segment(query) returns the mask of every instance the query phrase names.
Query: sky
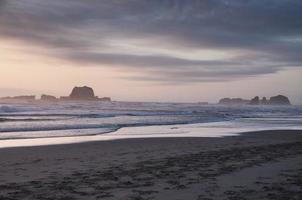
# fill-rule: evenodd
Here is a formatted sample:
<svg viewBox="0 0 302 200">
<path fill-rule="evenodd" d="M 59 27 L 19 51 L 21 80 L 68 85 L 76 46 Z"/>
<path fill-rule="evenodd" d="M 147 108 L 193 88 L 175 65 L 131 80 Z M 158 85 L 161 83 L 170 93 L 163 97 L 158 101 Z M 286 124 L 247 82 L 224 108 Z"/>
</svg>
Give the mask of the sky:
<svg viewBox="0 0 302 200">
<path fill-rule="evenodd" d="M 279 94 L 287 95 L 294 104 L 302 104 L 302 0 L 296 0 L 138 0 L 0 0 L 0 96 L 28 94 L 49 94 L 59 96 L 68 95 L 73 87 L 87 85 L 93 87 L 97 96 L 109 96 L 116 100 L 130 101 L 195 102 L 209 101 L 216 102 L 223 97 L 234 97 L 251 98 L 257 95 L 268 97 Z"/>
</svg>

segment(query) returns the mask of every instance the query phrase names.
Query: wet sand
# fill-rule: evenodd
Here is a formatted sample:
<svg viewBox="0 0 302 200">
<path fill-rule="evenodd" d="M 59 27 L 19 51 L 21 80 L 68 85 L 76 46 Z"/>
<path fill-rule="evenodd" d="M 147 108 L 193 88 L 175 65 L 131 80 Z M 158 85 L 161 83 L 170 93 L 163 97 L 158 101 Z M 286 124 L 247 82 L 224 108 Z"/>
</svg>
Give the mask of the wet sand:
<svg viewBox="0 0 302 200">
<path fill-rule="evenodd" d="M 302 131 L 281 130 L 246 133 L 239 136 L 220 138 L 164 138 L 130 139 L 37 147 L 24 147 L 0 149 L 0 199 L 6 200 L 21 199 L 61 200 L 78 199 L 150 200 L 154 199 L 173 200 L 195 200 L 228 199 L 232 200 L 239 199 L 280 199 L 284 200 L 295 199 L 302 199 Z"/>
</svg>

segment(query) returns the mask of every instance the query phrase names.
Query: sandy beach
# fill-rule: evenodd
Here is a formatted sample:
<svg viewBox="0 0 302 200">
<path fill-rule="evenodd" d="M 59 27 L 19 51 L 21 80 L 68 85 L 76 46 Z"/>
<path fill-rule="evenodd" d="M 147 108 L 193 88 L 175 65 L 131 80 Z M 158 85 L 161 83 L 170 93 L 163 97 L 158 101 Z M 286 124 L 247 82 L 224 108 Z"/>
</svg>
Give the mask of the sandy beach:
<svg viewBox="0 0 302 200">
<path fill-rule="evenodd" d="M 0 200 L 8 199 L 12 200 L 23 199 L 47 199 L 51 200 L 58 199 L 131 199 L 136 200 L 155 199 L 172 200 L 194 199 L 198 200 L 227 199 L 302 199 L 302 131 L 295 131 L 282 130 L 245 133 L 240 136 L 233 136 L 221 138 L 165 138 L 131 139 L 48 146 L 10 148 L 0 149 Z"/>
<path fill-rule="evenodd" d="M 96 1 L 72 0 L 0 0 L 0 200 L 302 200 L 302 35 L 302 0 L 230 0 L 100 0 Z"/>
</svg>

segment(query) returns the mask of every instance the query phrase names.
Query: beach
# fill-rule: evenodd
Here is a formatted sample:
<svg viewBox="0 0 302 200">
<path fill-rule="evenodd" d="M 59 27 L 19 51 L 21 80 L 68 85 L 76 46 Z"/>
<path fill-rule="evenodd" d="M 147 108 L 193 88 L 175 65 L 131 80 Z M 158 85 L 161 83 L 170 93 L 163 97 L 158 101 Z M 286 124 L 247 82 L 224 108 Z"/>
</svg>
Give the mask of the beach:
<svg viewBox="0 0 302 200">
<path fill-rule="evenodd" d="M 244 133 L 239 136 L 217 137 L 218 138 L 197 137 L 121 139 L 109 141 L 99 141 L 71 144 L 27 147 L 7 148 L 0 149 L 0 199 L 8 199 L 12 200 L 23 199 L 67 199 L 127 199 L 140 200 L 155 199 L 172 200 L 194 199 L 198 200 L 233 199 L 302 199 L 302 130 L 274 130 Z"/>
<path fill-rule="evenodd" d="M 71 1 L 53 0 L 0 0 L 0 200 L 302 200 L 302 56 L 302 0 L 277 1 L 273 0 L 230 1 L 224 0 L 107 0 L 91 1 L 75 0 Z"/>
</svg>

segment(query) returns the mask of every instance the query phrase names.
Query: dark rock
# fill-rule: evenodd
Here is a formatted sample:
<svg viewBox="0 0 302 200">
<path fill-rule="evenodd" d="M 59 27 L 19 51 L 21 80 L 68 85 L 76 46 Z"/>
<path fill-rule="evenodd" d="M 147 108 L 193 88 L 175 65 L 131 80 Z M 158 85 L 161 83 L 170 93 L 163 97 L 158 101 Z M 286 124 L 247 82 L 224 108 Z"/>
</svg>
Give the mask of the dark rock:
<svg viewBox="0 0 302 200">
<path fill-rule="evenodd" d="M 224 98 L 219 100 L 219 104 L 228 104 L 232 101 L 231 100 L 230 98 Z"/>
<path fill-rule="evenodd" d="M 254 97 L 250 102 L 250 105 L 259 105 L 260 104 L 260 100 L 258 96 Z"/>
<path fill-rule="evenodd" d="M 251 101 L 239 98 L 224 98 L 220 100 L 219 103 L 219 104 L 230 105 L 242 105 L 247 104 Z"/>
<path fill-rule="evenodd" d="M 98 96 L 95 96 L 93 89 L 89 87 L 85 86 L 83 87 L 74 87 L 70 95 L 71 96 L 64 96 L 60 97 L 60 100 L 65 101 L 72 101 L 76 100 L 87 101 L 111 101 L 111 98 L 109 97 L 98 98 Z"/>
<path fill-rule="evenodd" d="M 281 95 L 276 95 L 278 96 L 274 96 L 270 98 L 269 103 L 271 105 L 291 105 L 290 101 L 289 101 L 288 97 Z"/>
<path fill-rule="evenodd" d="M 61 96 L 59 99 L 54 96 L 43 94 L 39 100 L 44 101 L 79 101 L 77 100 L 86 101 L 103 101 L 110 102 L 112 98 L 108 97 L 98 98 L 98 96 L 95 96 L 93 89 L 90 87 L 85 86 L 81 87 L 74 87 L 70 95 L 68 96 Z M 10 102 L 32 102 L 36 100 L 36 96 L 32 95 L 23 95 L 25 96 L 5 97 L 0 98 L 0 102 L 5 102 L 3 103 Z"/>
<path fill-rule="evenodd" d="M 58 99 L 54 96 L 48 95 L 43 94 L 42 96 L 41 94 L 41 100 L 44 101 L 55 101 Z"/>
<path fill-rule="evenodd" d="M 268 99 L 267 101 L 266 97 L 263 97 L 260 103 L 260 104 L 265 105 L 269 104 L 268 103 Z"/>
<path fill-rule="evenodd" d="M 73 89 L 69 97 L 70 99 L 75 100 L 94 100 L 98 98 L 94 95 L 94 92 L 92 88 L 85 86 L 83 87 L 77 87 L 73 88 Z"/>
</svg>

